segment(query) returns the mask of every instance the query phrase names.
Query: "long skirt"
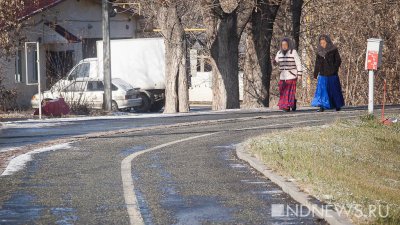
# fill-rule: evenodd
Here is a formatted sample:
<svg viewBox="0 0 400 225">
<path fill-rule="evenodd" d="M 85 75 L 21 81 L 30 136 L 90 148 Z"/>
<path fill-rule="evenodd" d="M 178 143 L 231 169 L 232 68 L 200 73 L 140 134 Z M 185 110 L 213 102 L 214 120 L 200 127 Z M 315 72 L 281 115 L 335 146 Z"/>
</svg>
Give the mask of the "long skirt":
<svg viewBox="0 0 400 225">
<path fill-rule="evenodd" d="M 295 99 L 296 89 L 297 79 L 293 79 L 291 80 L 280 80 L 279 83 L 279 87 L 280 97 L 278 105 L 280 109 L 286 109 L 293 108 L 295 105 Z"/>
<path fill-rule="evenodd" d="M 317 86 L 314 98 L 312 101 L 311 105 L 314 107 L 321 107 L 325 109 L 332 109 L 336 108 L 337 109 L 342 107 L 345 105 L 340 82 L 339 77 L 338 75 L 331 76 L 327 76 L 319 75 L 318 80 Z"/>
</svg>

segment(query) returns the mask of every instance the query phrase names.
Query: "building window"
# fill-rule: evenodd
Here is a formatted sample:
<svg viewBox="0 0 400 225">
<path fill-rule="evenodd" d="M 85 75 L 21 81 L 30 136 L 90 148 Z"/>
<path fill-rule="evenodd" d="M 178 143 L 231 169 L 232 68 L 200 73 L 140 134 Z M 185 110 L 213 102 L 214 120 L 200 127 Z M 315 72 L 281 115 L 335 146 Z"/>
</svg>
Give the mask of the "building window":
<svg viewBox="0 0 400 225">
<path fill-rule="evenodd" d="M 19 50 L 16 52 L 15 61 L 15 82 L 20 83 L 22 83 L 22 52 L 23 51 Z"/>
</svg>

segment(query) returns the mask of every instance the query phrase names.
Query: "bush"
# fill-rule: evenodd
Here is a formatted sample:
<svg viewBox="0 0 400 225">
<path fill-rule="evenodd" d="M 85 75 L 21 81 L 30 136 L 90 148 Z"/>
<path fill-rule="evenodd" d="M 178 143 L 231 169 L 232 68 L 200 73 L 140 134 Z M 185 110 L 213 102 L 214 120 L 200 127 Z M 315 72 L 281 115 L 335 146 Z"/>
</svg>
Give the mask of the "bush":
<svg viewBox="0 0 400 225">
<path fill-rule="evenodd" d="M 18 107 L 16 100 L 18 95 L 17 89 L 16 88 L 12 89 L 7 89 L 3 84 L 3 78 L 0 77 L 0 108 L 2 111 L 13 110 L 17 109 Z"/>
<path fill-rule="evenodd" d="M 92 110 L 89 104 L 85 103 L 70 103 L 70 108 L 72 113 L 78 115 L 87 115 L 91 114 L 91 110 Z"/>
</svg>

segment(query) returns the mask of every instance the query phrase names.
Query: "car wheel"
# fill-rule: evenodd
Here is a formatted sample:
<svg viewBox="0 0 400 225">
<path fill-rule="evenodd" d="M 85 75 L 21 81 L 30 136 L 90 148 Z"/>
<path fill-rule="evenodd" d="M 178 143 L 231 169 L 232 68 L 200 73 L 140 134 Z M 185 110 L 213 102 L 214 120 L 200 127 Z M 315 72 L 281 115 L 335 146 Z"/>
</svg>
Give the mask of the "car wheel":
<svg viewBox="0 0 400 225">
<path fill-rule="evenodd" d="M 149 112 L 149 111 L 151 107 L 151 99 L 147 96 L 148 95 L 144 93 L 140 93 L 140 96 L 142 100 L 142 104 L 139 106 L 134 107 L 135 112 L 140 113 L 145 113 Z"/>
<path fill-rule="evenodd" d="M 155 103 L 151 106 L 150 111 L 151 112 L 158 112 L 164 107 L 165 103 L 165 101 L 164 100 L 160 100 L 160 101 L 153 102 Z"/>
<path fill-rule="evenodd" d="M 113 111 L 118 111 L 118 104 L 114 101 L 112 101 L 112 108 L 111 106 L 112 110 Z"/>
</svg>

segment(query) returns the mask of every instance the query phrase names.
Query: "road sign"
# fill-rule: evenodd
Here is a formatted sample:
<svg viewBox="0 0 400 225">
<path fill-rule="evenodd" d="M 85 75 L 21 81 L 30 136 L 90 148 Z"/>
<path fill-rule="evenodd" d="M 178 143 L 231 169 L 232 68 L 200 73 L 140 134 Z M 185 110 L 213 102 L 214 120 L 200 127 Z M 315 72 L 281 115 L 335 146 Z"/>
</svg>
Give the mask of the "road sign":
<svg viewBox="0 0 400 225">
<path fill-rule="evenodd" d="M 378 39 L 373 38 L 369 39 L 368 39 L 366 56 L 365 67 L 369 72 L 369 90 L 368 109 L 368 113 L 372 115 L 373 114 L 374 106 L 374 77 L 375 79 L 374 71 L 378 70 L 382 63 L 382 59 L 383 43 L 382 39 Z"/>
<path fill-rule="evenodd" d="M 370 70 L 376 70 L 378 69 L 379 53 L 376 51 L 368 51 L 367 56 L 367 69 Z"/>
<path fill-rule="evenodd" d="M 368 39 L 367 44 L 367 52 L 366 56 L 365 69 L 368 70 L 376 70 L 380 67 L 382 63 L 382 59 L 383 43 L 382 39 L 370 38 L 372 39 Z"/>
</svg>

